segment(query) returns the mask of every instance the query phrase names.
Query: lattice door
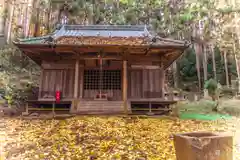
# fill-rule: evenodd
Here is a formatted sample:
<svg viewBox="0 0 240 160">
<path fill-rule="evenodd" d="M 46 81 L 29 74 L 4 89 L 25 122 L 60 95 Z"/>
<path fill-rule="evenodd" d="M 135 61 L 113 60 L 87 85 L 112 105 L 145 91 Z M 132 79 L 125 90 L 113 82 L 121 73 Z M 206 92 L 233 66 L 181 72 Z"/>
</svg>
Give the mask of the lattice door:
<svg viewBox="0 0 240 160">
<path fill-rule="evenodd" d="M 85 70 L 84 73 L 84 88 L 85 92 L 84 97 L 88 97 L 89 98 L 95 96 L 91 94 L 103 93 L 108 94 L 110 95 L 108 96 L 114 96 L 114 91 L 121 91 L 122 85 L 121 70 Z"/>
</svg>

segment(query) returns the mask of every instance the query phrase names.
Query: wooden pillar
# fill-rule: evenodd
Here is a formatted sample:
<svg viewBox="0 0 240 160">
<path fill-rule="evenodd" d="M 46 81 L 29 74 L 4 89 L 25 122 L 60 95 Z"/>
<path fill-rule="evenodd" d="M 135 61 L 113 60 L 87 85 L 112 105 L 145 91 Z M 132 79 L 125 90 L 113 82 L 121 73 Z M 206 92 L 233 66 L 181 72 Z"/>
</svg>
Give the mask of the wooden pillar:
<svg viewBox="0 0 240 160">
<path fill-rule="evenodd" d="M 80 75 L 80 83 L 81 81 L 79 88 L 80 86 L 80 91 L 79 98 L 83 98 L 83 91 L 84 83 L 83 85 L 84 81 L 84 69 L 82 66 L 81 71 L 79 77 Z"/>
<path fill-rule="evenodd" d="M 164 98 L 164 93 L 165 89 L 164 91 L 165 83 L 165 74 L 164 67 L 162 61 L 160 63 L 160 84 L 161 96 L 160 94 L 161 98 Z"/>
<path fill-rule="evenodd" d="M 54 117 L 55 115 L 55 101 L 52 105 L 52 113 Z"/>
<path fill-rule="evenodd" d="M 41 69 L 40 76 L 39 88 L 38 99 L 42 98 L 42 89 L 43 87 L 42 88 L 43 84 L 43 77 L 44 79 L 43 75 L 43 71 L 45 70 Z M 47 83 L 49 83 L 48 81 Z"/>
<path fill-rule="evenodd" d="M 75 67 L 75 73 L 74 88 L 74 98 L 78 98 L 78 91 L 79 77 L 79 60 L 76 60 Z"/>
<path fill-rule="evenodd" d="M 123 94 L 124 108 L 124 113 L 127 114 L 128 114 L 127 98 L 127 86 L 128 88 L 127 83 L 127 62 L 125 59 L 123 62 Z"/>
</svg>

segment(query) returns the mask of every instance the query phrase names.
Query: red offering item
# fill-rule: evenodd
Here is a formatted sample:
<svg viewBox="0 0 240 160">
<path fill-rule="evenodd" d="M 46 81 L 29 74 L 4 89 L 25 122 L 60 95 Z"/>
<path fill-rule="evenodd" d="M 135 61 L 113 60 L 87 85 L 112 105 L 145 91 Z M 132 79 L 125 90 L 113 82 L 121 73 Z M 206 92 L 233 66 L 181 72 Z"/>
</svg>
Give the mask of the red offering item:
<svg viewBox="0 0 240 160">
<path fill-rule="evenodd" d="M 60 91 L 56 91 L 55 96 L 56 102 L 59 102 L 61 98 L 60 99 L 61 95 Z"/>
</svg>

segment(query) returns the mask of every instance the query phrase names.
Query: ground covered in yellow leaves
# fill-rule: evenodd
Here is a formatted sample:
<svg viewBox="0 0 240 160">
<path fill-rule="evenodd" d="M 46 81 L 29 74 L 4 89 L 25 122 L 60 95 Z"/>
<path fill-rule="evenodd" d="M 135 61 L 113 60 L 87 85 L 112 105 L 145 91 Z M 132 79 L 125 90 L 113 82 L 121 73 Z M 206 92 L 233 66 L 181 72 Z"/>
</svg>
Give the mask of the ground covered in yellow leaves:
<svg viewBox="0 0 240 160">
<path fill-rule="evenodd" d="M 9 119 L 0 119 L 0 151 L 2 159 L 15 160 L 33 160 L 37 159 L 46 160 L 86 160 L 90 159 L 111 160 L 119 159 L 126 160 L 176 160 L 175 155 L 172 134 L 181 132 L 202 131 L 213 131 L 220 132 L 225 131 L 229 132 L 235 136 L 235 147 L 234 152 L 236 160 L 240 155 L 237 150 L 238 141 L 237 132 L 240 136 L 239 119 L 212 121 L 199 121 L 171 119 L 165 117 L 159 118 L 140 118 L 136 117 L 132 118 L 114 117 L 93 117 L 87 116 L 85 117 L 78 117 L 61 120 L 31 120 Z"/>
</svg>

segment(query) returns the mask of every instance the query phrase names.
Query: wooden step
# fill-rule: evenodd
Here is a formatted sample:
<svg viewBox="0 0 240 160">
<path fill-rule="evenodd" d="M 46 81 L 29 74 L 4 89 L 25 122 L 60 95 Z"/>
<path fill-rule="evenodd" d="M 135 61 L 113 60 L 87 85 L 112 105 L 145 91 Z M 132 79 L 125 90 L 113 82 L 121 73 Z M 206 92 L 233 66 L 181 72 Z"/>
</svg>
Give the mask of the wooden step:
<svg viewBox="0 0 240 160">
<path fill-rule="evenodd" d="M 75 113 L 80 114 L 104 114 L 119 113 L 123 113 L 124 111 L 123 101 L 105 101 L 99 100 L 89 101 L 83 100 L 85 101 L 79 101 L 79 102 L 77 106 L 77 110 L 74 111 Z M 130 111 L 130 108 L 129 109 Z"/>
</svg>

